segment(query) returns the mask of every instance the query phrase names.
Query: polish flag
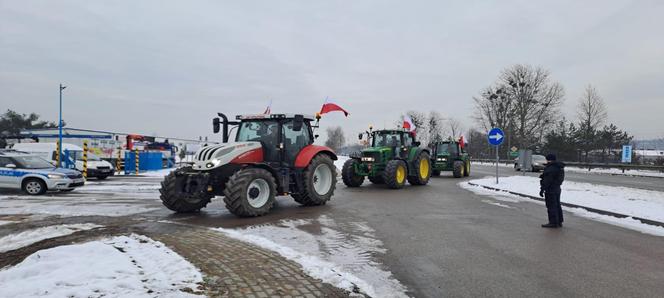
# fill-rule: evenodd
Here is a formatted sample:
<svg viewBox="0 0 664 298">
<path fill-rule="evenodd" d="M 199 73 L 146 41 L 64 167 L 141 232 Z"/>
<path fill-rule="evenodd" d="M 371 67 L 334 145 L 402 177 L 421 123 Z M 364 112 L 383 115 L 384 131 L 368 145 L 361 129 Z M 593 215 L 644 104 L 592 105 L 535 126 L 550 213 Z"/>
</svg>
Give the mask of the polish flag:
<svg viewBox="0 0 664 298">
<path fill-rule="evenodd" d="M 271 109 L 272 101 L 271 99 L 269 104 L 263 113 L 263 114 L 267 115 L 271 114 Z"/>
<path fill-rule="evenodd" d="M 327 113 L 335 111 L 340 111 L 344 113 L 346 117 L 350 114 L 349 113 L 338 105 L 334 103 L 328 102 L 326 101 L 323 105 L 321 109 L 319 114 L 321 115 Z"/>
<path fill-rule="evenodd" d="M 464 149 L 465 145 L 465 142 L 463 134 L 462 136 L 460 136 L 459 140 L 460 148 L 463 149 Z"/>
<path fill-rule="evenodd" d="M 404 118 L 403 124 L 403 128 L 410 132 L 411 132 L 415 131 L 416 127 L 413 122 L 411 118 L 407 115 L 405 115 Z"/>
</svg>

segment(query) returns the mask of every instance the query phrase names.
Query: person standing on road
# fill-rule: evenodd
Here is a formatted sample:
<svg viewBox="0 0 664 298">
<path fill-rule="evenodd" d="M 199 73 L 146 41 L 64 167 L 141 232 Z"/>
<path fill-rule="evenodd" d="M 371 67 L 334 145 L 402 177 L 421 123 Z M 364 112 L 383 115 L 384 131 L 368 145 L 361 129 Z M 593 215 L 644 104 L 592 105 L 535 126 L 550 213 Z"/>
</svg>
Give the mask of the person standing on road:
<svg viewBox="0 0 664 298">
<path fill-rule="evenodd" d="M 544 197 L 547 209 L 549 223 L 543 224 L 542 227 L 547 228 L 557 228 L 562 227 L 563 219 L 563 214 L 560 200 L 561 192 L 561 186 L 564 180 L 564 163 L 557 161 L 555 154 L 548 154 L 546 157 L 547 163 L 543 172 L 540 176 L 540 184 L 541 188 L 539 193 L 540 197 Z"/>
</svg>

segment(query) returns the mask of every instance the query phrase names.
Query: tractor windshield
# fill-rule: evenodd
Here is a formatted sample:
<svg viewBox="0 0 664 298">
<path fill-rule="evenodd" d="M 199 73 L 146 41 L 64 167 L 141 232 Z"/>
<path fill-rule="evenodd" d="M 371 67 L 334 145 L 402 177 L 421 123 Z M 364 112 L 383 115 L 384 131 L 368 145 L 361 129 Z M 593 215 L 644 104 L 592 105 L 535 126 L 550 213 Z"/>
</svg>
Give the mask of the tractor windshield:
<svg viewBox="0 0 664 298">
<path fill-rule="evenodd" d="M 376 147 L 384 147 L 382 146 L 391 147 L 397 147 L 401 146 L 401 135 L 400 133 L 392 132 L 380 132 L 374 134 L 374 142 L 373 146 Z"/>
<path fill-rule="evenodd" d="M 457 146 L 456 143 L 442 143 L 437 146 L 437 154 L 440 155 L 454 155 L 458 154 L 457 150 Z"/>
<path fill-rule="evenodd" d="M 236 141 L 240 142 L 243 141 L 256 141 L 261 142 L 265 146 L 276 147 L 278 140 L 279 131 L 278 130 L 278 123 L 275 121 L 243 121 L 240 125 L 239 129 L 237 134 Z"/>
</svg>

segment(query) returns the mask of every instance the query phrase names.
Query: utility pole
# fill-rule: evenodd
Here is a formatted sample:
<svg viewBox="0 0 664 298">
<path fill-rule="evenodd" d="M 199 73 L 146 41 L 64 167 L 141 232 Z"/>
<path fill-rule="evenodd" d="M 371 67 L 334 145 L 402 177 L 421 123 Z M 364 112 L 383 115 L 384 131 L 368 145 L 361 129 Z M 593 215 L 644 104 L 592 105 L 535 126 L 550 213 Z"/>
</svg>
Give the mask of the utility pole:
<svg viewBox="0 0 664 298">
<path fill-rule="evenodd" d="M 59 89 L 59 136 L 58 157 L 59 155 L 58 162 L 58 168 L 62 167 L 61 166 L 62 156 L 62 145 L 63 147 L 62 138 L 63 140 L 62 133 L 62 91 L 67 87 L 60 84 Z"/>
</svg>

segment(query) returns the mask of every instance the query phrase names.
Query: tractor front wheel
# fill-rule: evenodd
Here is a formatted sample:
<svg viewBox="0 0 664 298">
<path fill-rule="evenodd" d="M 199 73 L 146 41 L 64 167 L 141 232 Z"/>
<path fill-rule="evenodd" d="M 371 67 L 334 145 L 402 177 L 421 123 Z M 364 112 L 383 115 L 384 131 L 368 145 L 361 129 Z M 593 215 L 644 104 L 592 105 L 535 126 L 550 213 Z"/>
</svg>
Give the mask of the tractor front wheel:
<svg viewBox="0 0 664 298">
<path fill-rule="evenodd" d="M 247 168 L 238 171 L 230 177 L 224 190 L 224 201 L 228 210 L 235 215 L 245 217 L 260 216 L 268 213 L 273 206 L 275 201 L 276 191 L 276 183 L 274 178 L 271 173 L 264 169 L 256 168 Z"/>
<path fill-rule="evenodd" d="M 470 172 L 471 164 L 469 160 L 467 161 L 466 161 L 465 165 L 466 165 L 464 173 L 464 177 L 468 177 L 470 174 Z"/>
<path fill-rule="evenodd" d="M 453 177 L 456 178 L 461 178 L 463 175 L 464 177 L 464 171 L 465 165 L 463 161 L 454 161 L 453 168 Z"/>
<path fill-rule="evenodd" d="M 408 176 L 408 182 L 412 185 L 426 185 L 429 181 L 432 171 L 431 166 L 431 162 L 429 154 L 425 152 L 423 152 L 413 161 L 414 165 L 414 169 L 415 175 L 411 176 Z"/>
<path fill-rule="evenodd" d="M 336 168 L 332 160 L 329 156 L 321 154 L 312 159 L 310 163 L 304 171 L 304 189 L 302 193 L 292 195 L 295 201 L 305 206 L 313 206 L 324 205 L 332 196 L 336 187 L 337 177 Z"/>
<path fill-rule="evenodd" d="M 356 174 L 355 169 L 355 165 L 360 162 L 356 159 L 351 158 L 347 160 L 344 164 L 342 168 L 342 179 L 344 183 L 347 187 L 357 187 L 361 186 L 364 181 L 364 176 Z"/>
<path fill-rule="evenodd" d="M 205 192 L 187 193 L 182 191 L 185 187 L 183 180 L 176 177 L 191 168 L 183 168 L 169 173 L 161 183 L 161 188 L 159 189 L 161 201 L 164 206 L 173 211 L 181 213 L 195 212 L 205 207 L 210 201 L 213 196 Z"/>
<path fill-rule="evenodd" d="M 384 179 L 389 188 L 398 189 L 402 188 L 405 184 L 406 179 L 407 175 L 407 167 L 405 162 L 401 160 L 392 160 L 387 163 L 384 173 Z"/>
</svg>

